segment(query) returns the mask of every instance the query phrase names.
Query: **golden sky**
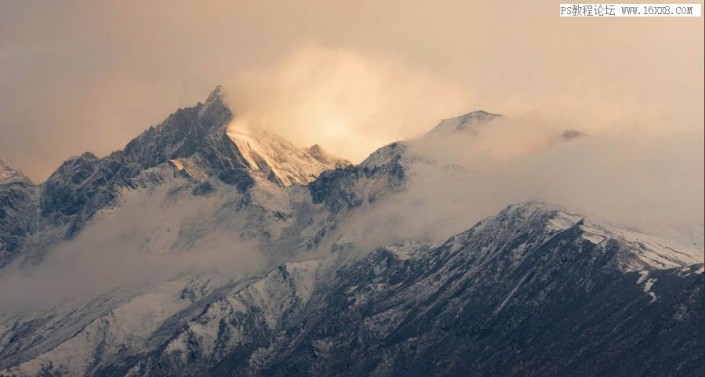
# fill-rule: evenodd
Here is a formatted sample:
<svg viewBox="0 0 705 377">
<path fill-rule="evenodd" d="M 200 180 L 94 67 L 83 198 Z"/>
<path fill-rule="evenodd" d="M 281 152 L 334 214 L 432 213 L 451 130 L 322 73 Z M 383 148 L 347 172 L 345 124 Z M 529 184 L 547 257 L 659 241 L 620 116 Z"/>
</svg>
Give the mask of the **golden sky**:
<svg viewBox="0 0 705 377">
<path fill-rule="evenodd" d="M 101 156 L 124 146 L 129 140 L 176 109 L 200 102 L 218 84 L 224 84 L 232 109 L 246 121 L 274 129 L 298 144 L 318 143 L 357 161 L 376 147 L 399 138 L 415 136 L 433 127 L 438 120 L 480 108 L 513 116 L 541 114 L 601 133 L 627 123 L 631 129 L 662 132 L 703 128 L 703 18 L 574 19 L 558 17 L 557 1 L 421 1 L 377 0 L 229 1 L 89 1 L 0 1 L 0 158 L 40 183 L 66 158 L 89 150 Z"/>
</svg>

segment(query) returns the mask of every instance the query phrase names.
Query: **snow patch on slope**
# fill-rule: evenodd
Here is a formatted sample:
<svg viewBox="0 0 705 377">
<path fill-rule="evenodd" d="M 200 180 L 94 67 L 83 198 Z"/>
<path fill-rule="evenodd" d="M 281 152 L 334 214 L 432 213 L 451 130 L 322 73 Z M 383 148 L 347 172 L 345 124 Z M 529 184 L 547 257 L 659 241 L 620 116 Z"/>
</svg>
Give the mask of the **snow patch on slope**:
<svg viewBox="0 0 705 377">
<path fill-rule="evenodd" d="M 649 278 L 649 271 L 645 270 L 641 270 L 643 271 L 639 271 L 640 276 L 637 281 L 637 285 L 643 285 L 642 289 L 646 293 L 651 297 L 651 302 L 657 301 L 657 297 L 655 293 L 651 291 L 652 287 L 657 280 L 656 278 Z"/>
</svg>

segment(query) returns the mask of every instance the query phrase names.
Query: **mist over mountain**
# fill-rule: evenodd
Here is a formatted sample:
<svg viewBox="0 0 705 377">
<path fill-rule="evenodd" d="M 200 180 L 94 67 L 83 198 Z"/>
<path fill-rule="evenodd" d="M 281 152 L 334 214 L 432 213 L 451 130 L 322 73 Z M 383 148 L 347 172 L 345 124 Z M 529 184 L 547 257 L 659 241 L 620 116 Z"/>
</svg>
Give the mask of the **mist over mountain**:
<svg viewBox="0 0 705 377">
<path fill-rule="evenodd" d="M 101 157 L 88 152 L 68 159 L 44 182 L 36 184 L 0 160 L 0 375 L 15 376 L 366 375 L 699 375 L 705 372 L 705 342 L 702 193 L 702 145 L 687 132 L 652 137 L 627 133 L 606 134 L 542 117 L 509 117 L 480 110 L 444 120 L 417 137 L 384 145 L 357 164 L 335 156 L 337 151 L 324 145 L 297 145 L 274 133 L 281 126 L 259 128 L 256 119 L 229 106 L 227 89 L 217 87 L 202 104 L 178 110 L 129 142 L 123 149 Z"/>
</svg>

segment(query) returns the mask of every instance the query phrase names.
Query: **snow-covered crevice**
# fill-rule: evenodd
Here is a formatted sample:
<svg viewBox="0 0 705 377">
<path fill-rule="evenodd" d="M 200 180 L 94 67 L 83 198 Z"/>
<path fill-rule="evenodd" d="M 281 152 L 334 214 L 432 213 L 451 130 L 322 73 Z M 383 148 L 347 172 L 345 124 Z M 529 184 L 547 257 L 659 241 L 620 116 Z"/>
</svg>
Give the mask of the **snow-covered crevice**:
<svg viewBox="0 0 705 377">
<path fill-rule="evenodd" d="M 655 302 L 658 298 L 654 292 L 650 291 L 654 284 L 658 280 L 655 278 L 649 278 L 649 271 L 645 270 L 641 270 L 643 271 L 639 271 L 640 276 L 636 283 L 638 285 L 643 285 L 642 290 L 643 288 L 644 293 L 648 294 L 651 298 L 651 302 Z"/>
</svg>

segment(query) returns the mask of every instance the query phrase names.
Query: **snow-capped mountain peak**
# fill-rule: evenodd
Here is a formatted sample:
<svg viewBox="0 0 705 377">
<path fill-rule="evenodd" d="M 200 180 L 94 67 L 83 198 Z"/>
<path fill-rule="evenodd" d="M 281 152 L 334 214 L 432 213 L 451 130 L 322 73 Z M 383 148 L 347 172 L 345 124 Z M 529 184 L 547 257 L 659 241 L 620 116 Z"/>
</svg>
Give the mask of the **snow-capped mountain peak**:
<svg viewBox="0 0 705 377">
<path fill-rule="evenodd" d="M 249 166 L 255 172 L 265 173 L 268 179 L 273 180 L 285 186 L 289 186 L 293 184 L 306 184 L 317 178 L 321 172 L 350 165 L 349 161 L 330 156 L 317 144 L 309 148 L 299 148 L 288 141 L 270 132 L 249 128 L 236 122 L 227 128 L 228 136 Z"/>
<path fill-rule="evenodd" d="M 482 125 L 488 123 L 497 118 L 501 117 L 502 115 L 487 112 L 483 110 L 478 110 L 456 117 L 442 120 L 440 123 L 429 132 L 430 135 L 437 134 L 446 135 L 466 130 L 469 127 Z"/>
<path fill-rule="evenodd" d="M 237 118 L 224 101 L 222 88 L 218 86 L 210 94 L 204 103 L 192 108 L 179 110 L 160 125 L 149 130 L 129 144 L 124 152 L 133 154 L 140 159 L 148 158 L 148 165 L 152 166 L 167 162 L 178 171 L 194 179 L 201 181 L 211 176 L 216 176 L 227 183 L 233 183 L 242 188 L 248 188 L 255 176 L 286 186 L 293 184 L 305 184 L 313 180 L 323 171 L 350 164 L 346 161 L 329 156 L 319 146 L 309 149 L 299 148 L 280 137 L 268 132 L 249 127 Z M 236 177 L 231 177 L 235 173 Z"/>
</svg>

